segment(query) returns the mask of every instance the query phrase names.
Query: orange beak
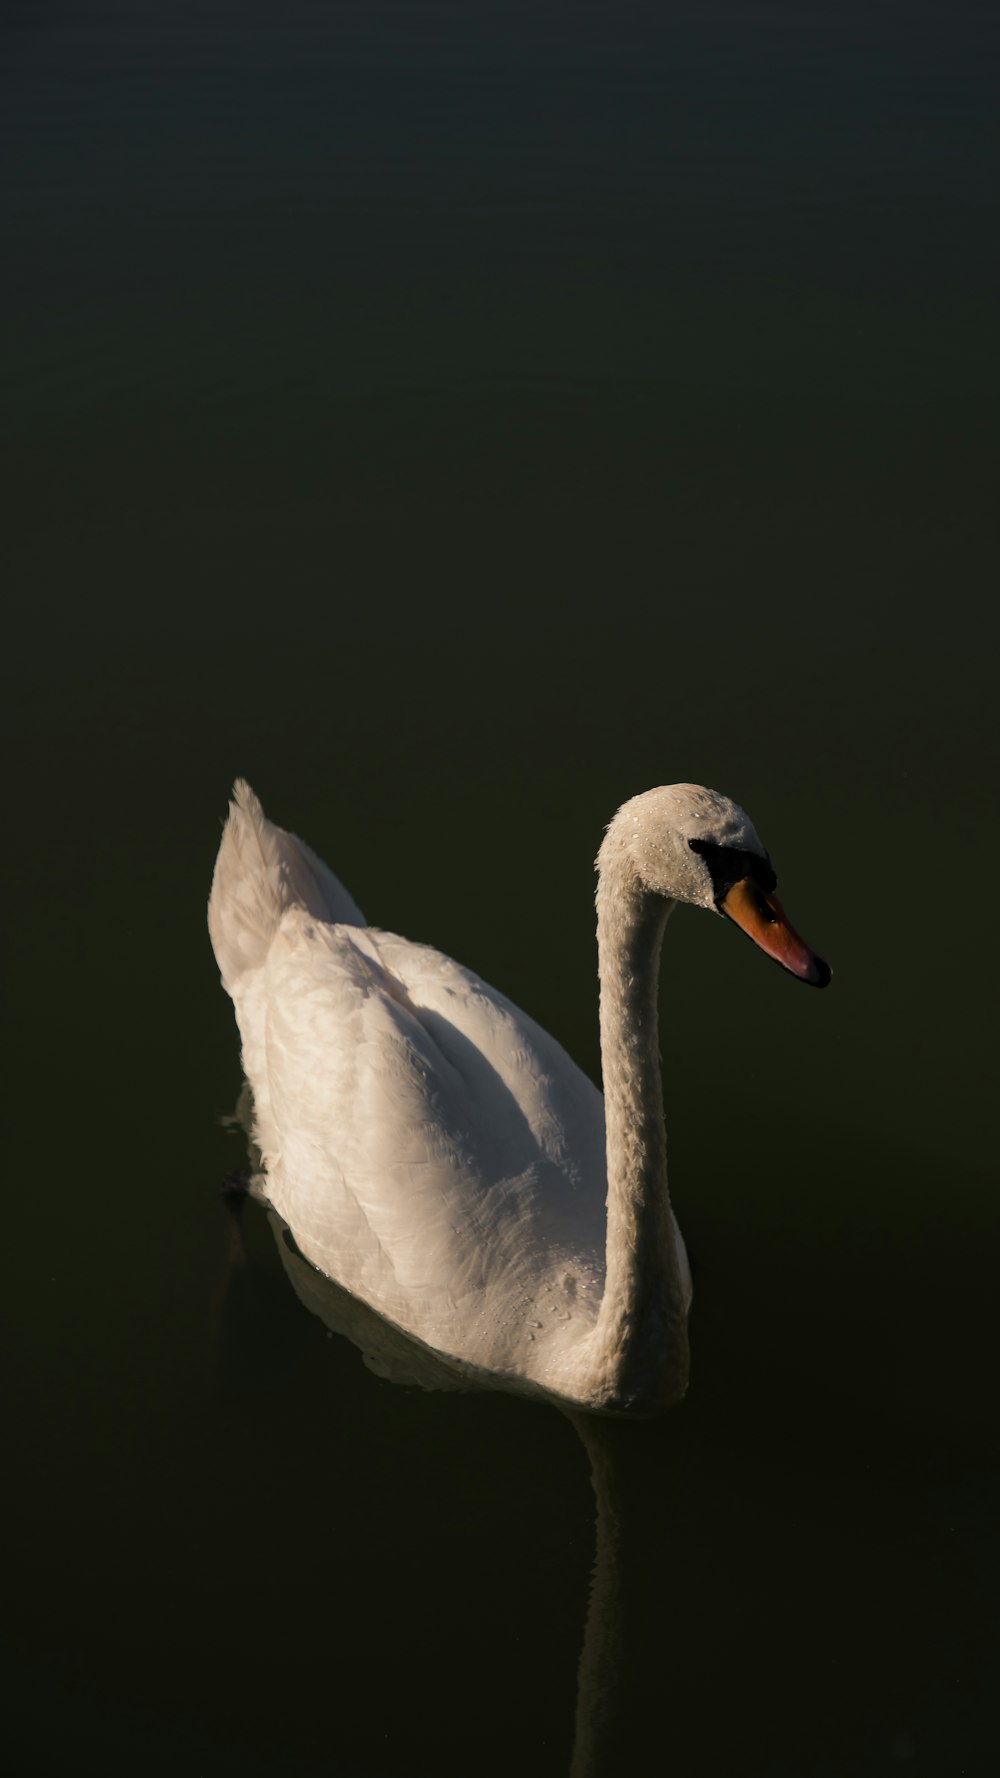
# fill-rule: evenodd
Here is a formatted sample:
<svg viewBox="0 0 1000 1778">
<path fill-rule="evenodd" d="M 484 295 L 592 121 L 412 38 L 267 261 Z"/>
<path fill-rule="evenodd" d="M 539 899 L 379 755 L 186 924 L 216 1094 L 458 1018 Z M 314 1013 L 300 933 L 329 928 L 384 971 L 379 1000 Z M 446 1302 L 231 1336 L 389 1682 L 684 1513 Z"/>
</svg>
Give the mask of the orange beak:
<svg viewBox="0 0 1000 1778">
<path fill-rule="evenodd" d="M 763 891 L 750 877 L 736 882 L 719 903 L 720 910 L 750 936 L 756 945 L 797 978 L 813 986 L 825 987 L 831 979 L 831 969 L 799 936 L 790 925 L 776 897 Z"/>
</svg>

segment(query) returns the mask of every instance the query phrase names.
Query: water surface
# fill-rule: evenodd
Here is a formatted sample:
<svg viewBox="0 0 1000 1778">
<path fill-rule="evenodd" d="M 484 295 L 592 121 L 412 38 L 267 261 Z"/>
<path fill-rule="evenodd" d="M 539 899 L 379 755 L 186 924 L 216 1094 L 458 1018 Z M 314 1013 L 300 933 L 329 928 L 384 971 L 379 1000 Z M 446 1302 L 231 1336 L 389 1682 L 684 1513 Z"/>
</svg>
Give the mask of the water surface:
<svg viewBox="0 0 1000 1778">
<path fill-rule="evenodd" d="M 5 31 L 8 587 L 13 613 L 4 662 L 11 1042 L 5 1313 L 10 1322 L 14 1704 L 7 1717 L 19 1772 L 385 1775 L 737 1770 L 770 1778 L 996 1770 L 995 1169 L 990 1094 L 995 516 L 995 102 L 983 13 L 765 7 L 311 6 L 22 8 Z M 204 903 L 228 787 L 238 771 L 337 868 L 373 921 L 441 946 L 526 1006 L 595 1075 L 598 1067 L 591 865 L 604 824 L 623 798 L 658 781 L 704 780 L 745 803 L 774 857 L 789 914 L 836 968 L 830 993 L 810 997 L 716 922 L 678 914 L 664 950 L 663 1040 L 673 1196 L 697 1268 L 690 1398 L 659 1424 L 590 1427 L 509 1396 L 430 1392 L 378 1376 L 296 1296 L 266 1221 L 251 1205 L 238 1234 L 218 1189 L 241 1149 L 223 1122 L 240 1088 L 236 1032 L 206 941 Z"/>
</svg>

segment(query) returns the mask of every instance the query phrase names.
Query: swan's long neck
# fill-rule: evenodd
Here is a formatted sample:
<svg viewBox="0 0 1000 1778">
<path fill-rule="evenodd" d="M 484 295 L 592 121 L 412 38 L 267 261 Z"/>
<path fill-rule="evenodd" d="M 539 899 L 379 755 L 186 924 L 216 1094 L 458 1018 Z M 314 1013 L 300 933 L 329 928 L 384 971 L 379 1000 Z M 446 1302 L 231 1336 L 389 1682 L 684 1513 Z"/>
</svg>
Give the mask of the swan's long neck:
<svg viewBox="0 0 1000 1778">
<path fill-rule="evenodd" d="M 658 979 L 661 944 L 667 917 L 674 904 L 646 890 L 626 855 L 603 848 L 597 901 L 600 986 L 600 1032 L 605 1103 L 608 1193 L 605 1291 L 595 1330 L 594 1362 L 600 1391 L 608 1393 L 607 1406 L 661 1407 L 683 1395 L 688 1371 L 686 1308 L 680 1277 L 668 1189 L 658 1030 Z"/>
</svg>

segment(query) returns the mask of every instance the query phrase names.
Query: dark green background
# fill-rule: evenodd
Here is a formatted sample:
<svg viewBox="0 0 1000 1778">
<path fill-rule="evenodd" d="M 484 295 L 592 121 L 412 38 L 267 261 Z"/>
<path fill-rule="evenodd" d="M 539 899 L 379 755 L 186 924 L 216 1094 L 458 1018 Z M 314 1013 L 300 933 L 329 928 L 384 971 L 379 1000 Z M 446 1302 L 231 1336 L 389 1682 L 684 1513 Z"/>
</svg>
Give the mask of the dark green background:
<svg viewBox="0 0 1000 1778">
<path fill-rule="evenodd" d="M 237 1039 L 204 931 L 204 903 L 228 787 L 238 771 L 337 868 L 373 921 L 442 946 L 509 993 L 597 1071 L 591 859 L 616 804 L 655 782 L 704 780 L 745 803 L 775 859 L 789 912 L 836 969 L 830 993 L 809 996 L 718 923 L 681 911 L 667 935 L 663 1035 L 674 1201 L 697 1268 L 692 1393 L 666 1422 L 606 1432 L 620 1534 L 613 1599 L 595 1594 L 601 1695 L 590 1699 L 589 1772 L 977 1775 L 997 1769 L 996 1205 L 989 1057 L 995 999 L 995 655 L 997 42 L 986 6 L 203 3 L 8 6 L 3 30 L 6 638 L 3 667 L 11 1029 L 4 1310 L 11 1323 L 12 1646 L 6 1732 L 19 1771 L 381 1778 L 567 1771 L 595 1528 L 585 1449 L 560 1415 L 501 1396 L 422 1396 L 379 1382 L 291 1296 L 261 1219 L 247 1215 L 248 1259 L 236 1266 L 218 1183 L 242 1153 L 218 1121 L 239 1090 Z"/>
</svg>

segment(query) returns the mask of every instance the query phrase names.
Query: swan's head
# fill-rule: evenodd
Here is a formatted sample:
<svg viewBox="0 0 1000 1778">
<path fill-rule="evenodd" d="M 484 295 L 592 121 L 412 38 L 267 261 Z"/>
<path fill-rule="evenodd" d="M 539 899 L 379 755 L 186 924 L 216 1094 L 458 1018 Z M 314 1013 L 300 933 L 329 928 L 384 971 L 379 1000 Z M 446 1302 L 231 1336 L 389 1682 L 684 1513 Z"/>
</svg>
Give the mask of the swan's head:
<svg viewBox="0 0 1000 1778">
<path fill-rule="evenodd" d="M 683 901 L 721 913 L 740 927 L 762 950 L 798 978 L 817 987 L 826 986 L 832 976 L 828 965 L 800 938 L 789 923 L 775 895 L 777 879 L 767 853 L 746 813 L 730 799 L 700 785 L 680 784 L 653 789 L 626 802 L 611 822 L 598 862 L 603 867 L 614 858 L 622 859 L 646 889 L 669 901 Z"/>
</svg>

